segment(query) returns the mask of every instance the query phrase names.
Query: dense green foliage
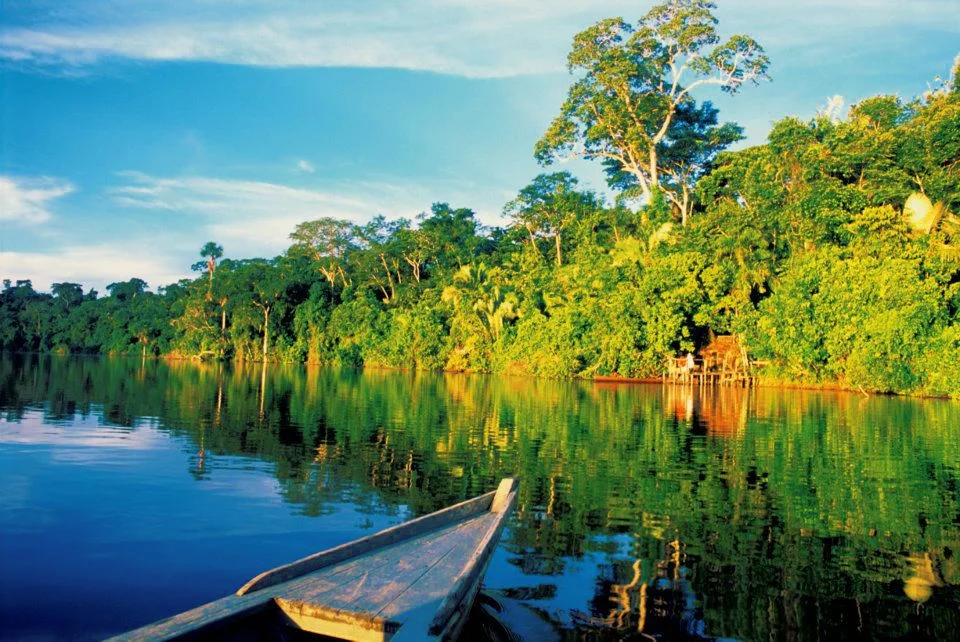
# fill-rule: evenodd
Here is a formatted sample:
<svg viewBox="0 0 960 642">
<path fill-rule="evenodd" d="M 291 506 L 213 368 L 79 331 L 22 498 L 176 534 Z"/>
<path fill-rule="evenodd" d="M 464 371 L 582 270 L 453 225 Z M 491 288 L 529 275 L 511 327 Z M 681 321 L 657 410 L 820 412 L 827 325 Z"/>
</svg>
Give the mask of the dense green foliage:
<svg viewBox="0 0 960 642">
<path fill-rule="evenodd" d="M 773 379 L 843 385 L 869 391 L 960 395 L 960 88 L 955 77 L 914 102 L 881 95 L 856 104 L 844 120 L 826 114 L 807 122 L 788 117 L 774 124 L 767 143 L 734 152 L 720 151 L 741 135 L 735 124 L 718 125 L 716 108 L 695 102 L 688 90 L 709 83 L 731 92 L 765 76 L 768 61 L 757 43 L 742 35 L 719 44 L 710 2 L 674 0 L 654 9 L 634 27 L 618 19 L 602 21 L 575 37 L 570 68 L 582 74 L 535 152 L 544 164 L 568 154 L 603 161 L 618 203 L 610 207 L 566 171 L 538 176 L 504 207 L 509 226 L 484 229 L 471 210 L 439 203 L 413 221 L 376 218 L 364 226 L 329 218 L 305 222 L 292 232 L 290 250 L 273 259 L 223 259 L 224 249 L 212 241 L 202 247 L 197 277 L 149 292 L 141 279 L 111 285 L 102 299 L 72 283 L 56 283 L 51 294 L 35 292 L 28 281 L 6 282 L 0 297 L 0 347 L 8 350 L 163 355 L 571 377 L 660 375 L 666 357 L 704 345 L 711 333 L 736 333 Z"/>
</svg>

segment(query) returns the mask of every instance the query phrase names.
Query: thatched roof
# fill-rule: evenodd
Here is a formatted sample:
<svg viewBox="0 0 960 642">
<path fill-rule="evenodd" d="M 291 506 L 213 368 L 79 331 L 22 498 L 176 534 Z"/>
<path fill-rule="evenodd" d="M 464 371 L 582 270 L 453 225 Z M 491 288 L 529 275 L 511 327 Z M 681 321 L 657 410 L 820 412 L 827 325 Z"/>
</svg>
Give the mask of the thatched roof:
<svg viewBox="0 0 960 642">
<path fill-rule="evenodd" d="M 715 337 L 713 341 L 708 345 L 700 349 L 699 353 L 702 357 L 733 354 L 738 356 L 742 354 L 742 348 L 737 339 L 734 335 L 721 335 Z"/>
</svg>

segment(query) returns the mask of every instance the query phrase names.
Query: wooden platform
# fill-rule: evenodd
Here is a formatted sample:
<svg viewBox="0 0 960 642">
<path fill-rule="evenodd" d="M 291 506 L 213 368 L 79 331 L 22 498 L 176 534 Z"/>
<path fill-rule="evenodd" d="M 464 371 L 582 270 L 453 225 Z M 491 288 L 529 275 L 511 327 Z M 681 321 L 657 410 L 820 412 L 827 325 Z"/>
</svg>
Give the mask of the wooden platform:
<svg viewBox="0 0 960 642">
<path fill-rule="evenodd" d="M 738 386 L 749 387 L 755 384 L 757 371 L 764 363 L 749 358 L 747 349 L 735 335 L 713 336 L 711 332 L 711 343 L 699 350 L 699 356 L 695 358 L 691 353 L 684 357 L 671 357 L 666 360 L 664 382 L 674 384 L 709 386 Z"/>
<path fill-rule="evenodd" d="M 756 377 L 752 372 L 739 370 L 701 370 L 695 369 L 689 372 L 679 371 L 668 371 L 663 380 L 664 383 L 684 385 L 705 386 L 732 386 L 751 387 L 755 385 Z"/>
<path fill-rule="evenodd" d="M 113 639 L 119 640 L 210 638 L 221 628 L 244 618 L 276 618 L 296 628 L 342 639 L 364 641 L 453 639 L 463 626 L 516 495 L 516 482 L 505 478 L 496 491 L 261 574 L 232 595 Z"/>
</svg>

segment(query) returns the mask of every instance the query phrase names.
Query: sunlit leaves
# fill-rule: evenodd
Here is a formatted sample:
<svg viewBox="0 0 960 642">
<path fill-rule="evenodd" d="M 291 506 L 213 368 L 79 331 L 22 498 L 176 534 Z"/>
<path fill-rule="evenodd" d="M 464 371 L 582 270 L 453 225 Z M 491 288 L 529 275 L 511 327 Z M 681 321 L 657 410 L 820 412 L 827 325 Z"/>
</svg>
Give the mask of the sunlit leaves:
<svg viewBox="0 0 960 642">
<path fill-rule="evenodd" d="M 591 192 L 577 190 L 578 181 L 568 172 L 538 175 L 529 185 L 521 189 L 517 197 L 505 205 L 504 214 L 510 217 L 515 225 L 523 228 L 529 236 L 533 251 L 539 252 L 536 245 L 538 237 L 546 237 L 551 239 L 553 247 L 547 251 L 554 254 L 557 267 L 562 264 L 564 236 L 575 223 L 588 221 L 595 212 L 600 209 L 600 200 Z"/>
<path fill-rule="evenodd" d="M 571 72 L 583 74 L 572 84 L 560 112 L 535 147 L 535 157 L 542 163 L 578 156 L 602 161 L 607 166 L 611 184 L 623 189 L 635 186 L 643 199 L 649 199 L 656 190 L 663 187 L 685 225 L 692 210 L 691 189 L 715 153 L 740 137 L 740 129 L 733 125 L 717 126 L 716 111 L 707 104 L 698 108 L 689 92 L 700 85 L 713 85 L 733 94 L 745 83 L 764 79 L 769 62 L 761 47 L 748 36 L 735 36 L 719 45 L 713 3 L 700 0 L 673 0 L 653 7 L 634 27 L 620 18 L 604 19 L 575 36 L 568 62 Z"/>
</svg>

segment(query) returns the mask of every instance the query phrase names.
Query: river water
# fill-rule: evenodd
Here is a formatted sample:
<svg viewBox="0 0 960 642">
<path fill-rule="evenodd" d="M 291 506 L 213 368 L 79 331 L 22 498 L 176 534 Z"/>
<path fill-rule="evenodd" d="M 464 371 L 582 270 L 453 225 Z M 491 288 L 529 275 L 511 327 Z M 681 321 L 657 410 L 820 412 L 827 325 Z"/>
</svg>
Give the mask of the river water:
<svg viewBox="0 0 960 642">
<path fill-rule="evenodd" d="M 517 509 L 486 574 L 485 589 L 507 606 L 501 620 L 529 639 L 582 640 L 702 640 L 957 639 L 960 619 L 960 403 L 786 390 L 707 389 L 378 371 L 339 371 L 297 366 L 254 366 L 6 356 L 0 367 L 0 639 L 100 639 L 228 594 L 263 570 L 492 489 L 503 475 L 520 479 Z"/>
</svg>

